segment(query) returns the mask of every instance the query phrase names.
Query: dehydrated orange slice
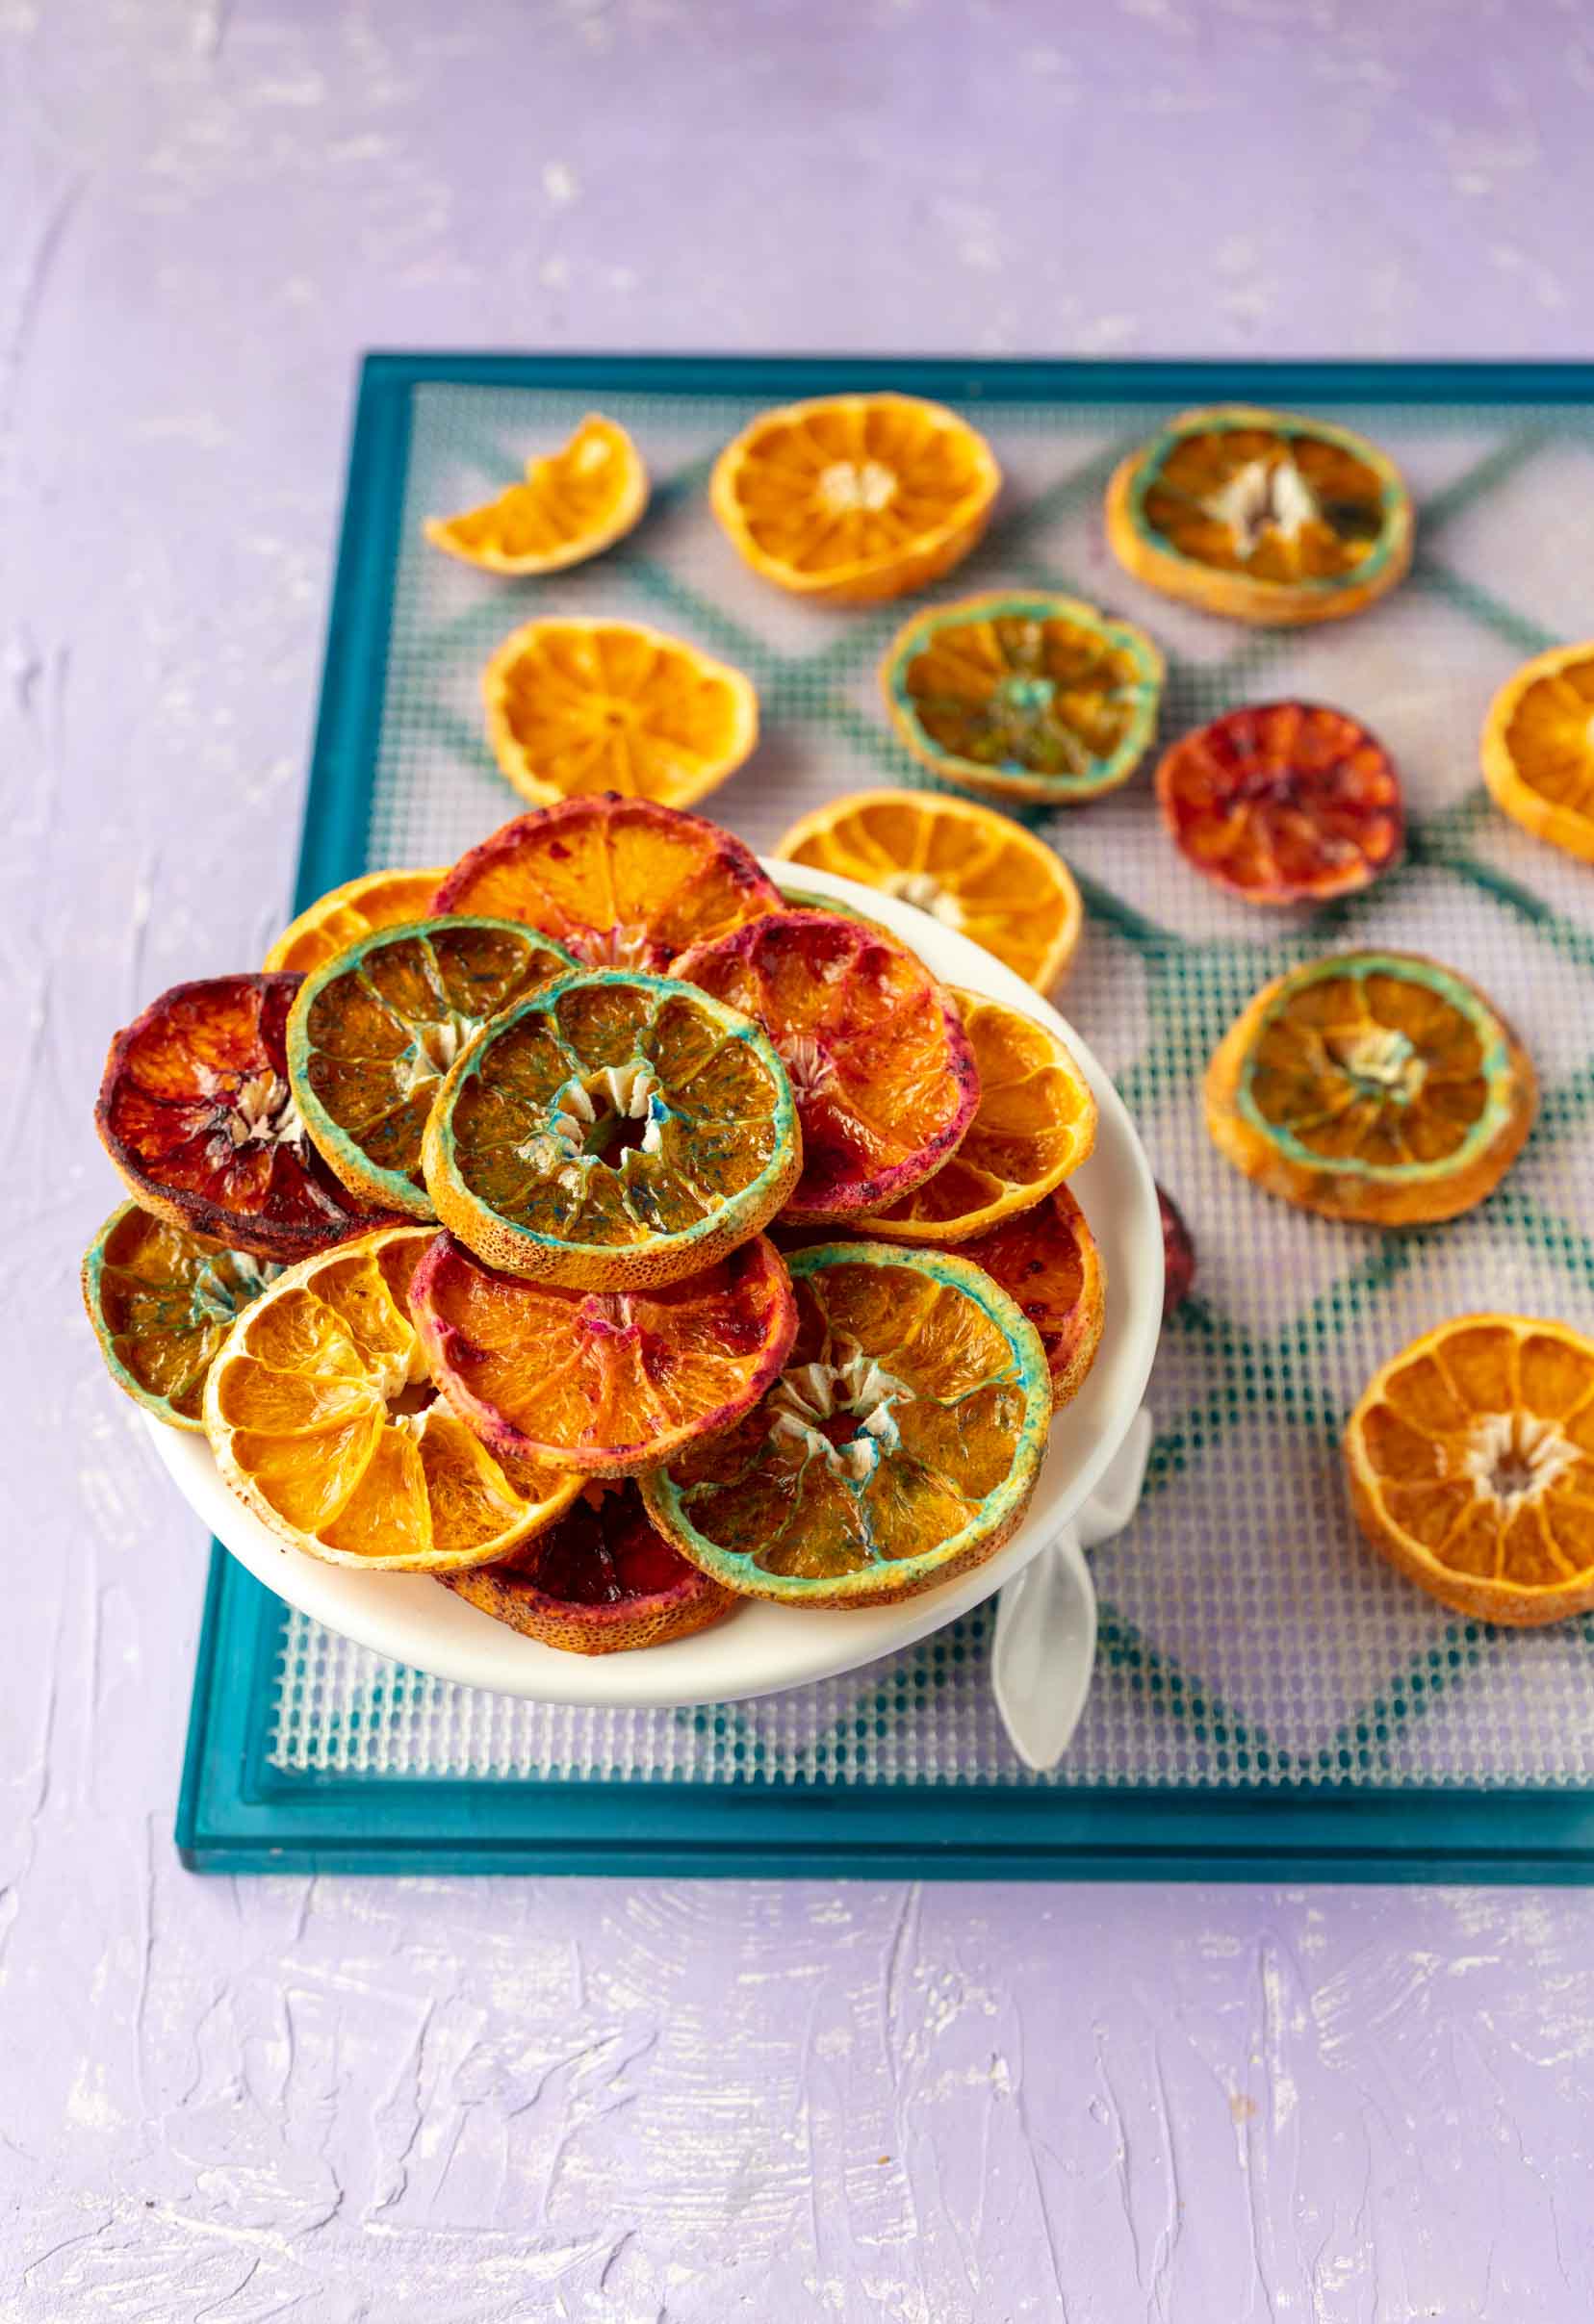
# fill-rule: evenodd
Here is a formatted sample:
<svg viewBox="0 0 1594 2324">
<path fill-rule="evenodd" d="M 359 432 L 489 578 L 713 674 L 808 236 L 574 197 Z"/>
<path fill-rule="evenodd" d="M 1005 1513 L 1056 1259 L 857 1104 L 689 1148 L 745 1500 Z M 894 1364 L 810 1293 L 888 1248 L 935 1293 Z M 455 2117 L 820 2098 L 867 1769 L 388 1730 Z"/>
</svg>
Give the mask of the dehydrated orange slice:
<svg viewBox="0 0 1594 2324">
<path fill-rule="evenodd" d="M 1096 1241 L 1078 1203 L 1067 1188 L 1059 1186 L 1041 1204 L 1012 1216 L 960 1248 L 960 1255 L 982 1267 L 1013 1299 L 1039 1334 L 1049 1370 L 1054 1410 L 1063 1408 L 1078 1392 L 1095 1360 L 1105 1321 L 1105 1274 Z"/>
<path fill-rule="evenodd" d="M 566 1514 L 541 1534 L 499 1563 L 461 1574 L 438 1576 L 446 1586 L 482 1612 L 551 1647 L 588 1655 L 648 1648 L 695 1633 L 722 1619 L 737 1602 L 733 1595 L 696 1569 L 655 1528 L 632 1484 L 616 1487 L 590 1486 Z"/>
<path fill-rule="evenodd" d="M 1446 1605 L 1476 1619 L 1511 1626 L 1537 1626 L 1594 1609 L 1594 1341 L 1561 1324 L 1504 1315 L 1476 1315 L 1449 1321 L 1413 1341 L 1375 1375 L 1347 1424 L 1344 1447 L 1355 1515 L 1370 1543 L 1401 1572 Z"/>
<path fill-rule="evenodd" d="M 435 1394 L 408 1306 L 409 1281 L 436 1232 L 405 1225 L 379 1229 L 288 1269 L 238 1318 L 212 1363 L 204 1392 L 204 1423 L 221 1473 L 237 1494 L 281 1540 L 318 1559 L 377 1571 L 441 1571 L 495 1561 L 550 1523 L 572 1504 L 581 1481 L 570 1471 L 497 1458 Z"/>
<path fill-rule="evenodd" d="M 851 794 L 825 804 L 790 827 L 774 851 L 784 860 L 826 870 L 911 902 L 943 925 L 969 936 L 1042 992 L 1062 975 L 1076 949 L 1084 919 L 1080 893 L 1068 868 L 1051 848 L 1008 817 L 975 803 L 924 792 L 885 788 Z"/>
<path fill-rule="evenodd" d="M 425 915 L 434 890 L 445 876 L 447 866 L 421 870 L 383 870 L 365 873 L 321 896 L 289 925 L 271 947 L 263 964 L 265 971 L 309 973 L 375 929 L 400 924 Z"/>
<path fill-rule="evenodd" d="M 608 1477 L 638 1473 L 739 1419 L 770 1387 L 790 1350 L 796 1319 L 787 1269 L 768 1238 L 758 1236 L 713 1265 L 656 1290 L 605 1293 L 570 1291 L 494 1273 L 449 1236 L 440 1237 L 416 1272 L 410 1300 L 436 1384 L 480 1440 L 499 1451 Z"/>
<path fill-rule="evenodd" d="M 563 619 L 532 620 L 507 637 L 486 664 L 482 678 L 489 739 L 500 766 L 513 786 L 535 804 L 610 793 L 682 807 L 717 787 L 750 755 L 758 740 L 758 699 L 752 683 L 741 673 L 682 641 L 638 624 Z"/>
<path fill-rule="evenodd" d="M 593 964 L 664 970 L 689 945 L 720 936 L 753 917 L 781 907 L 781 894 L 741 841 L 702 818 L 647 802 L 607 797 L 576 801 L 513 819 L 466 855 L 441 881 L 430 907 L 438 914 L 475 914 L 525 921 Z"/>
<path fill-rule="evenodd" d="M 986 439 L 958 415 L 938 404 L 892 393 L 837 395 L 764 412 L 718 456 L 709 488 L 713 512 L 743 559 L 767 581 L 816 601 L 854 604 L 895 598 L 948 572 L 967 554 L 985 529 L 1002 476 Z"/>
<path fill-rule="evenodd" d="M 959 1148 L 936 1174 L 885 1211 L 870 1215 L 862 1224 L 896 1240 L 962 1247 L 998 1221 L 1038 1203 L 1087 1159 L 1094 1143 L 1098 1111 L 1089 1084 L 1062 1039 L 1023 1012 L 975 993 L 953 988 L 953 996 L 973 1052 L 981 1092 L 977 1108 Z"/>
<path fill-rule="evenodd" d="M 229 1248 L 288 1263 L 357 1230 L 365 1216 L 309 1141 L 288 1081 L 285 1025 L 300 978 L 287 974 L 216 977 L 172 987 L 114 1039 L 96 1106 L 96 1126 L 112 1161 L 139 1202 L 155 1215 Z"/>
<path fill-rule="evenodd" d="M 1491 1192 L 1521 1149 L 1536 1111 L 1536 1084 L 1530 1061 L 1488 999 L 1457 972 L 1411 954 L 1350 953 L 1322 958 L 1274 980 L 1250 1002 L 1213 1055 L 1205 1085 L 1207 1127 L 1217 1146 L 1247 1175 L 1298 1206 L 1328 1215 L 1390 1226 L 1442 1220 L 1470 1209 Z"/>
<path fill-rule="evenodd" d="M 592 413 L 584 418 L 558 453 L 528 459 L 524 479 L 490 502 L 449 518 L 425 521 L 424 536 L 437 547 L 477 568 L 507 575 L 538 575 L 563 569 L 596 556 L 637 524 L 648 503 L 648 474 L 634 442 L 619 422 Z"/>
<path fill-rule="evenodd" d="M 655 1522 L 693 1564 L 737 1594 L 809 1606 L 859 1606 L 909 1596 L 987 1559 L 1014 1533 L 1029 1504 L 1053 1409 L 1045 1355 L 1034 1328 L 988 1274 L 963 1257 L 870 1242 L 818 1244 L 789 1259 L 798 1307 L 798 1337 L 783 1375 L 739 1426 L 647 1475 L 641 1490 Z"/>
<path fill-rule="evenodd" d="M 1078 600 L 1042 592 L 1008 591 L 929 608 L 905 626 L 881 663 L 881 681 L 888 714 L 905 746 L 940 777 L 979 792 L 1066 805 L 1084 804 L 1129 779 L 1155 732 L 1164 671 L 1162 656 L 1146 633 Z"/>
<path fill-rule="evenodd" d="M 802 1129 L 803 1170 L 784 1211 L 790 1225 L 832 1223 L 888 1207 L 938 1170 L 961 1144 L 980 1099 L 978 1068 L 955 1004 L 910 951 L 881 931 L 836 914 L 801 910 L 766 915 L 716 942 L 694 947 L 677 962 L 677 973 L 767 1029 L 790 1077 Z"/>
<path fill-rule="evenodd" d="M 1321 903 L 1363 889 L 1401 857 L 1405 818 L 1395 763 L 1369 729 L 1338 710 L 1297 702 L 1278 702 L 1237 708 L 1181 738 L 1163 755 L 1155 780 L 1164 822 L 1184 856 L 1202 875 L 1246 901 L 1265 905 Z"/>
<path fill-rule="evenodd" d="M 1165 1323 L 1183 1304 L 1193 1288 L 1197 1266 L 1197 1257 L 1194 1239 L 1180 1210 L 1167 1190 L 1159 1183 L 1157 1192 L 1163 1238 L 1165 1275 L 1164 1280 L 1163 1315 Z"/>
<path fill-rule="evenodd" d="M 1411 498 L 1394 463 L 1365 437 L 1333 423 L 1245 406 L 1187 412 L 1120 464 L 1108 487 L 1106 509 L 1108 542 L 1123 567 L 1151 587 L 1206 610 L 1265 626 L 1305 625 L 1353 615 L 1396 585 L 1411 564 L 1413 530 Z"/>
<path fill-rule="evenodd" d="M 1482 735 L 1482 773 L 1496 803 L 1522 827 L 1581 859 L 1594 861 L 1594 640 L 1542 653 L 1523 666 L 1495 697 L 1487 715 Z"/>
<path fill-rule="evenodd" d="M 170 1426 L 198 1432 L 203 1386 L 212 1359 L 236 1315 L 259 1294 L 279 1270 L 246 1253 L 223 1249 L 127 1202 L 109 1217 L 85 1256 L 81 1279 L 86 1307 L 111 1376 L 125 1393 Z"/>
<path fill-rule="evenodd" d="M 369 1206 L 421 1218 L 434 1217 L 421 1169 L 422 1139 L 429 1111 L 449 1068 L 491 1016 L 577 967 L 573 955 L 518 922 L 463 917 L 422 921 L 373 932 L 306 978 L 295 1001 L 286 1034 L 289 1074 L 296 1103 L 314 1145 L 354 1195 Z"/>
<path fill-rule="evenodd" d="M 801 1139 L 791 1087 L 770 1038 L 758 1025 L 693 985 L 635 972 L 593 971 L 561 980 L 493 1019 L 449 1072 L 428 1118 L 422 1155 L 426 1185 L 438 1217 L 490 1267 L 586 1291 L 629 1290 L 670 1283 L 708 1265 L 753 1236 L 782 1209 L 801 1169 Z"/>
</svg>

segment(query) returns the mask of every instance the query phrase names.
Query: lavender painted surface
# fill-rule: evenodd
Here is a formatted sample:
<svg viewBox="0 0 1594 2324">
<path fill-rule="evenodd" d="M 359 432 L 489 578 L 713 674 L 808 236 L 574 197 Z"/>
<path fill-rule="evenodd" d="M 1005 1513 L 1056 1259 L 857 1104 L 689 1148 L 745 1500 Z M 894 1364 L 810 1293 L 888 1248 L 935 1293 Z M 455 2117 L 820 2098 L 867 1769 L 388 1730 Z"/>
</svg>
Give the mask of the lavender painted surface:
<svg viewBox="0 0 1594 2324">
<path fill-rule="evenodd" d="M 166 983 L 255 957 L 280 915 L 295 838 L 353 356 L 366 344 L 1246 352 L 1586 353 L 1594 43 L 1581 1 L 1129 0 L 1115 8 L 571 0 L 536 11 L 482 0 L 0 0 L 0 946 L 13 1003 L 3 1059 L 12 1583 L 0 1653 L 0 2312 L 8 2321 L 518 2318 L 970 2320 L 1577 2318 L 1594 2308 L 1589 2190 L 1594 1902 L 1577 1895 L 727 1886 L 193 1881 L 168 1841 L 203 1550 L 71 1314 L 76 1252 L 114 1196 L 86 1107 L 108 1032 Z"/>
</svg>

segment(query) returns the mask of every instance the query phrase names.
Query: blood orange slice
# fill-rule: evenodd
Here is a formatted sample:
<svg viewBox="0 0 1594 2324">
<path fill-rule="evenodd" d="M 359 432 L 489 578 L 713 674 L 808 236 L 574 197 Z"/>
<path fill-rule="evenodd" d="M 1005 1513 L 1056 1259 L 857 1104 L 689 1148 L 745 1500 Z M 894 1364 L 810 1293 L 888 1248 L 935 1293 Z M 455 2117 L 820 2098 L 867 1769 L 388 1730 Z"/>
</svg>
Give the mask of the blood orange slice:
<svg viewBox="0 0 1594 2324">
<path fill-rule="evenodd" d="M 128 1201 L 111 1216 L 89 1248 L 82 1266 L 82 1285 L 87 1310 L 112 1378 L 127 1394 L 168 1425 L 198 1432 L 204 1381 L 212 1359 L 236 1315 L 259 1294 L 279 1269 L 245 1253 L 221 1249 Z"/>
<path fill-rule="evenodd" d="M 589 1655 L 648 1648 L 695 1633 L 722 1619 L 737 1603 L 733 1594 L 696 1569 L 655 1528 L 632 1484 L 611 1489 L 594 1486 L 546 1531 L 495 1565 L 438 1579 L 480 1611 L 553 1648 Z"/>
<path fill-rule="evenodd" d="M 1399 777 L 1388 753 L 1367 728 L 1338 710 L 1296 702 L 1278 702 L 1237 708 L 1175 742 L 1159 764 L 1156 785 L 1164 822 L 1186 859 L 1211 881 L 1254 904 L 1323 903 L 1365 887 L 1399 860 L 1403 842 L 1403 809 Z"/>
<path fill-rule="evenodd" d="M 587 414 L 558 452 L 527 460 L 525 477 L 489 503 L 424 524 L 425 537 L 436 547 L 471 565 L 504 575 L 538 575 L 564 569 L 598 555 L 638 524 L 648 501 L 648 477 L 637 447 L 623 425 L 599 414 Z"/>
<path fill-rule="evenodd" d="M 1060 1409 L 1078 1392 L 1095 1359 L 1105 1321 L 1105 1275 L 1096 1241 L 1078 1203 L 1067 1187 L 1059 1187 L 1038 1206 L 1013 1216 L 960 1248 L 961 1256 L 982 1267 L 1014 1300 L 1039 1334 L 1051 1378 L 1054 1409 Z"/>
<path fill-rule="evenodd" d="M 286 1021 L 301 979 L 287 973 L 222 977 L 177 985 L 162 996 L 112 1042 L 96 1109 L 96 1127 L 117 1170 L 145 1211 L 221 1245 L 287 1263 L 325 1246 L 370 1221 L 311 1145 L 291 1090 L 286 1057 Z"/>
<path fill-rule="evenodd" d="M 1193 1288 L 1197 1266 L 1195 1241 L 1181 1212 L 1166 1189 L 1158 1185 L 1157 1191 L 1163 1238 L 1165 1270 L 1163 1315 L 1165 1322 L 1181 1307 Z"/>
<path fill-rule="evenodd" d="M 704 819 L 644 800 L 582 798 L 515 818 L 464 856 L 440 884 L 431 902 L 434 912 L 501 917 L 527 922 L 594 965 L 667 970 L 675 957 L 693 943 L 714 939 L 758 915 L 781 908 L 781 894 L 741 841 Z"/>
<path fill-rule="evenodd" d="M 449 1236 L 440 1237 L 417 1271 L 410 1299 L 436 1384 L 483 1443 L 500 1451 L 607 1477 L 638 1473 L 696 1441 L 729 1427 L 758 1400 L 785 1361 L 796 1327 L 792 1292 L 784 1264 L 767 1238 L 758 1237 L 716 1264 L 657 1290 L 606 1293 L 571 1291 L 493 1272 Z"/>
<path fill-rule="evenodd" d="M 447 866 L 421 870 L 381 870 L 365 873 L 320 897 L 291 923 L 271 947 L 262 964 L 265 972 L 311 973 L 372 931 L 424 917 Z"/>
<path fill-rule="evenodd" d="M 784 1213 L 792 1225 L 839 1221 L 888 1208 L 932 1175 L 954 1154 L 974 1116 L 981 1087 L 974 1054 L 953 1001 L 908 949 L 866 924 L 828 912 L 786 911 L 758 919 L 717 942 L 694 947 L 677 962 L 678 974 L 766 1027 L 790 1077 L 802 1128 L 804 1169 Z"/>
</svg>

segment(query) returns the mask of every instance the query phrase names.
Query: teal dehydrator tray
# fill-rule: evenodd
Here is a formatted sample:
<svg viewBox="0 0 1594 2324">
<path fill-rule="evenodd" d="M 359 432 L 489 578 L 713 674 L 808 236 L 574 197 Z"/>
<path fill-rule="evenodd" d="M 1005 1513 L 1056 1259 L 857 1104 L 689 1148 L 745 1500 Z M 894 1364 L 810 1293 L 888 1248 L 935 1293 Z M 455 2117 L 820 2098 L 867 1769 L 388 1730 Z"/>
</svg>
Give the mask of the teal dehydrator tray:
<svg viewBox="0 0 1594 2324">
<path fill-rule="evenodd" d="M 577 1711 L 485 1696 L 387 1664 L 288 1609 L 214 1546 L 176 1836 L 195 1870 L 556 1871 L 1042 1877 L 1119 1875 L 1583 1880 L 1594 1871 L 1594 1619 L 1516 1634 L 1454 1618 L 1392 1574 L 1359 1544 L 1339 1483 L 1337 1430 L 1375 1363 L 1442 1316 L 1494 1305 L 1594 1325 L 1594 1240 L 1584 1218 L 1594 1086 L 1594 871 L 1535 842 L 1493 811 L 1478 777 L 1478 729 L 1490 694 L 1523 656 L 1591 627 L 1586 542 L 1594 490 L 1594 368 L 374 355 L 362 376 L 296 907 L 369 864 L 446 862 L 518 808 L 485 748 L 476 684 L 487 652 L 532 606 L 639 617 L 691 637 L 747 670 L 760 689 L 765 739 L 709 810 L 761 847 L 820 798 L 875 783 L 921 780 L 879 710 L 874 667 L 904 608 L 833 612 L 789 601 L 743 572 L 707 512 L 714 450 L 760 405 L 843 387 L 897 386 L 969 409 L 993 440 L 1009 481 L 992 532 L 938 597 L 1012 582 L 1069 590 L 1143 621 L 1169 655 L 1169 733 L 1242 701 L 1286 695 L 1342 703 L 1379 731 L 1401 763 L 1412 823 L 1405 863 L 1363 897 L 1287 923 L 1229 902 L 1187 871 L 1161 834 L 1145 780 L 1045 828 L 1080 875 L 1090 922 L 1063 1004 L 1115 1074 L 1200 1244 L 1198 1290 L 1165 1335 L 1150 1392 L 1160 1426 L 1141 1513 L 1094 1560 L 1104 1617 L 1098 1674 L 1076 1742 L 1055 1775 L 1026 1772 L 1005 1743 L 985 1674 L 990 1618 L 984 1608 L 885 1664 L 780 1698 L 692 1711 Z M 1300 1214 L 1250 1188 L 1207 1146 L 1198 1076 L 1216 1038 L 1253 989 L 1282 966 L 1339 941 L 1427 951 L 1470 972 L 1515 1021 L 1537 1060 L 1545 1102 L 1526 1154 L 1492 1200 L 1451 1226 L 1381 1235 Z M 1149 595 L 1118 571 L 1102 539 L 1101 493 L 1115 460 L 1168 411 L 1238 398 L 1343 415 L 1394 451 L 1419 498 L 1419 557 L 1409 582 L 1363 618 L 1302 633 L 1247 631 Z M 421 519 L 480 498 L 596 405 L 633 430 L 656 480 L 645 524 L 608 555 L 547 584 L 494 581 L 426 548 Z"/>
</svg>

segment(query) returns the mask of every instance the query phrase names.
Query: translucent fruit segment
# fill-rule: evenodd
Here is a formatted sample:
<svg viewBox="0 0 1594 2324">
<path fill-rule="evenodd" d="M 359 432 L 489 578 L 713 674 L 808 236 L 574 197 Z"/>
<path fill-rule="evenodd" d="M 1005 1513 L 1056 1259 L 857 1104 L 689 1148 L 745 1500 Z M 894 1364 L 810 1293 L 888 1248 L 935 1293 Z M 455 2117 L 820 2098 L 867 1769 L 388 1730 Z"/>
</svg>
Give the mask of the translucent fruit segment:
<svg viewBox="0 0 1594 2324">
<path fill-rule="evenodd" d="M 267 972 L 289 971 L 308 975 L 375 930 L 424 917 L 434 889 L 445 875 L 443 868 L 368 872 L 321 896 L 292 923 L 272 946 L 262 965 Z"/>
<path fill-rule="evenodd" d="M 588 414 L 558 453 L 527 459 L 524 477 L 491 501 L 450 518 L 426 520 L 425 535 L 435 546 L 472 565 L 501 575 L 529 575 L 564 569 L 601 553 L 639 521 L 648 500 L 647 473 L 634 443 L 618 421 Z"/>
<path fill-rule="evenodd" d="M 202 1393 L 210 1363 L 236 1315 L 256 1297 L 279 1270 L 244 1253 L 221 1249 L 128 1202 L 110 1217 L 86 1255 L 82 1280 L 87 1310 L 113 1378 L 125 1392 L 169 1425 L 198 1431 Z"/>
<path fill-rule="evenodd" d="M 1098 1247 L 1080 1206 L 1067 1188 L 1060 1185 L 1045 1200 L 960 1246 L 960 1255 L 981 1266 L 1006 1290 L 1040 1335 L 1051 1376 L 1054 1404 L 1060 1408 L 1076 1394 L 1095 1358 L 1104 1326 L 1105 1278 Z"/>
</svg>

